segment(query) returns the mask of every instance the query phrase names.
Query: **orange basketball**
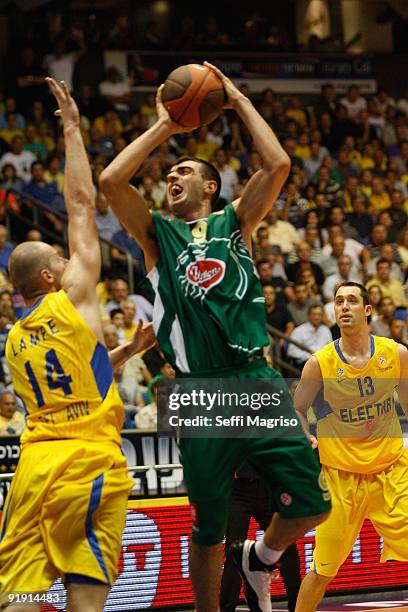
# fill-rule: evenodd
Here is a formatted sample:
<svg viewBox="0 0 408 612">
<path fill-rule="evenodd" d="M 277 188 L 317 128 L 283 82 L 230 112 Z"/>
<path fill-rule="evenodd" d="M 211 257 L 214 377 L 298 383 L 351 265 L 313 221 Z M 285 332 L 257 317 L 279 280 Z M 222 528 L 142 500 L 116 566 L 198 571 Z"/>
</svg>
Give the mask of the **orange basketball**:
<svg viewBox="0 0 408 612">
<path fill-rule="evenodd" d="M 162 100 L 173 121 L 185 127 L 195 128 L 210 123 L 221 113 L 225 98 L 225 93 L 222 82 L 208 67 L 198 64 L 187 64 L 176 69 L 167 77 L 162 93 Z"/>
</svg>

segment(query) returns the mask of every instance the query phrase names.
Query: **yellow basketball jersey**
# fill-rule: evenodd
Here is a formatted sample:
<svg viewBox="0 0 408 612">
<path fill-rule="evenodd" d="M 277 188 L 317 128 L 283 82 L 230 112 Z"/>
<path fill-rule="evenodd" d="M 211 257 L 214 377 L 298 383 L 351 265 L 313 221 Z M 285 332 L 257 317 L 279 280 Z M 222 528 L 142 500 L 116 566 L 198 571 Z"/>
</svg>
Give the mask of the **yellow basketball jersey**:
<svg viewBox="0 0 408 612">
<path fill-rule="evenodd" d="M 6 354 L 15 390 L 25 403 L 28 413 L 26 429 L 21 438 L 22 444 L 35 441 L 76 438 L 94 441 L 113 441 L 121 444 L 120 432 L 124 417 L 124 409 L 113 379 L 113 372 L 106 347 L 101 344 L 94 333 L 81 317 L 64 291 L 60 290 L 46 295 L 23 315 L 10 331 L 6 347 Z"/>
<path fill-rule="evenodd" d="M 347 471 L 361 473 L 373 473 L 381 471 L 393 464 L 402 454 L 404 449 L 401 428 L 395 408 L 394 392 L 400 378 L 400 361 L 396 342 L 387 338 L 371 336 L 371 357 L 365 366 L 359 370 L 348 363 L 339 346 L 339 340 L 334 341 L 315 353 L 321 369 L 324 387 L 324 402 L 316 406 L 318 420 L 317 429 L 321 464 Z"/>
</svg>

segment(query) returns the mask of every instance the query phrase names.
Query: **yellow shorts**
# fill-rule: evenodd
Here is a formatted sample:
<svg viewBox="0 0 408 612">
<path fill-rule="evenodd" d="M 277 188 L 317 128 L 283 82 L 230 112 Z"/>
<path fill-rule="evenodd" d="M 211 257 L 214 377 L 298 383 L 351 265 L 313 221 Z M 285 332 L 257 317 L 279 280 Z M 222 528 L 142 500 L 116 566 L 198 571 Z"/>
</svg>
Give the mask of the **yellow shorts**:
<svg viewBox="0 0 408 612">
<path fill-rule="evenodd" d="M 367 475 L 347 472 L 324 466 L 323 470 L 332 496 L 332 510 L 328 519 L 316 528 L 316 542 L 311 569 L 318 574 L 333 578 L 350 553 L 366 518 L 370 519 L 377 533 L 383 537 L 384 545 L 381 557 L 382 562 L 391 559 L 408 562 L 408 451 L 405 451 L 401 458 L 388 469 L 379 473 Z"/>
<path fill-rule="evenodd" d="M 126 461 L 119 447 L 112 443 L 102 443 L 74 440 L 58 440 L 32 443 L 23 448 L 17 469 L 4 508 L 0 530 L 0 595 L 12 591 L 34 592 L 46 591 L 58 576 L 66 582 L 73 580 L 71 574 L 84 576 L 111 585 L 116 579 L 121 546 L 121 537 L 125 522 L 128 498 L 133 482 L 128 476 Z"/>
</svg>

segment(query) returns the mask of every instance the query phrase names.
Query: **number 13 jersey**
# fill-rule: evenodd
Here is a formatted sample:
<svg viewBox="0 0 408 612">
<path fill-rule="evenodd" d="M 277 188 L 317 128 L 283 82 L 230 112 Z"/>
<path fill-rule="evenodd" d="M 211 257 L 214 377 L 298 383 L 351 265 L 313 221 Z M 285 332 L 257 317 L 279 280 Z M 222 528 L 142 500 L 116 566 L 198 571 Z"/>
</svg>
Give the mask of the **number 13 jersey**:
<svg viewBox="0 0 408 612">
<path fill-rule="evenodd" d="M 334 341 L 315 353 L 321 370 L 324 389 L 324 402 L 317 402 L 316 410 L 318 422 L 317 429 L 321 464 L 346 471 L 366 474 L 379 472 L 386 469 L 399 459 L 404 450 L 401 429 L 395 407 L 395 390 L 400 380 L 400 360 L 396 342 L 387 338 L 370 336 L 371 348 L 371 357 L 363 368 L 356 368 L 349 364 L 342 352 L 338 340 Z"/>
<path fill-rule="evenodd" d="M 106 347 L 101 344 L 96 336 L 77 311 L 63 289 L 46 295 L 24 313 L 10 331 L 6 346 L 6 356 L 10 369 L 14 389 L 24 402 L 28 413 L 26 427 L 21 439 L 22 445 L 33 441 L 72 438 L 93 441 L 113 441 L 121 444 L 120 432 L 124 416 L 124 409 L 113 379 L 113 372 Z"/>
</svg>

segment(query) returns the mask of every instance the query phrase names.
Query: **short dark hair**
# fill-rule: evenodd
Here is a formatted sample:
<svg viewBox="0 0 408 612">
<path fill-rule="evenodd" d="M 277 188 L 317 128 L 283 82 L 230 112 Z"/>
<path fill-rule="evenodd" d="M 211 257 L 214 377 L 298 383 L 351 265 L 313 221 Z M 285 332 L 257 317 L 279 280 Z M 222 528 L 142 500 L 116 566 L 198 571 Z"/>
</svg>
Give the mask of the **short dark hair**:
<svg viewBox="0 0 408 612">
<path fill-rule="evenodd" d="M 212 196 L 211 201 L 212 208 L 215 205 L 219 197 L 221 189 L 221 177 L 217 169 L 212 164 L 205 160 L 200 158 L 184 156 L 178 159 L 172 166 L 173 167 L 178 165 L 186 161 L 192 161 L 197 162 L 201 165 L 200 171 L 203 179 L 208 180 L 214 180 L 217 184 L 217 189 Z"/>
<path fill-rule="evenodd" d="M 334 297 L 336 297 L 338 290 L 343 287 L 356 287 L 360 289 L 360 291 L 363 301 L 363 305 L 365 306 L 370 304 L 368 291 L 367 290 L 365 286 L 360 283 L 352 281 L 344 281 L 335 286 L 334 293 Z"/>
<path fill-rule="evenodd" d="M 308 316 L 311 312 L 311 311 L 317 308 L 321 310 L 323 313 L 323 309 L 324 310 L 322 305 L 318 304 L 314 303 L 316 304 L 313 304 L 308 307 L 308 312 L 307 310 Z"/>
<path fill-rule="evenodd" d="M 376 265 L 377 270 L 380 264 L 386 263 L 391 269 L 391 262 L 387 259 L 383 257 L 381 257 L 377 260 Z"/>
<path fill-rule="evenodd" d="M 114 317 L 118 314 L 124 314 L 122 309 L 120 308 L 113 308 L 110 313 L 110 317 L 111 321 L 112 321 Z"/>
</svg>

